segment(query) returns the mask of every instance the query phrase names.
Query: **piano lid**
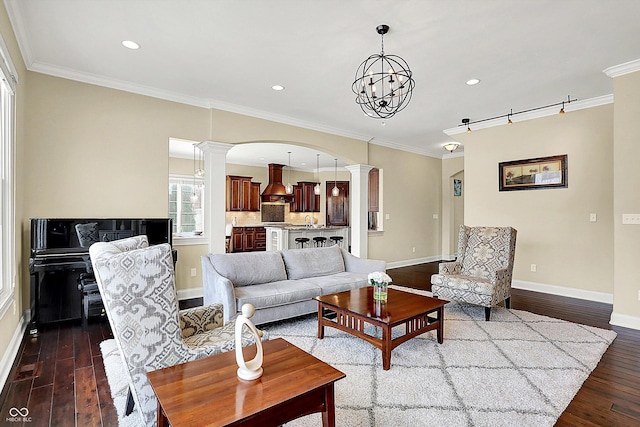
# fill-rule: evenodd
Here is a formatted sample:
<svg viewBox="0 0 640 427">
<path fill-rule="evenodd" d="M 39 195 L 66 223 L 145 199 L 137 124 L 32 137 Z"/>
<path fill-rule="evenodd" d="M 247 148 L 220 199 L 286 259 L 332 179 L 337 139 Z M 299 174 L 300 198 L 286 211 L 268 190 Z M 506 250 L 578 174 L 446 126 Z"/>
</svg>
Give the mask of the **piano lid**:
<svg viewBox="0 0 640 427">
<path fill-rule="evenodd" d="M 167 218 L 37 218 L 31 218 L 31 257 L 40 256 L 55 256 L 66 253 L 81 254 L 86 254 L 90 245 L 98 241 L 111 241 L 138 235 L 147 235 L 150 244 L 172 243 L 172 219 Z"/>
</svg>

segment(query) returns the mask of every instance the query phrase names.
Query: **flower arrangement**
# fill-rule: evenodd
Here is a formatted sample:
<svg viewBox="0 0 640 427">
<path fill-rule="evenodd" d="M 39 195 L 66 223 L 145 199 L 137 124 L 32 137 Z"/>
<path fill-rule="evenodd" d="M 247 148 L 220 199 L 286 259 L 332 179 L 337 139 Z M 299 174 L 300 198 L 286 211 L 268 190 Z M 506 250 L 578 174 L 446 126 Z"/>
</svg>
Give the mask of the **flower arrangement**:
<svg viewBox="0 0 640 427">
<path fill-rule="evenodd" d="M 385 301 L 387 300 L 387 287 L 392 280 L 386 273 L 382 272 L 373 272 L 368 274 L 368 280 L 373 288 L 373 294 L 374 300 Z"/>
<path fill-rule="evenodd" d="M 388 284 L 392 282 L 392 280 L 390 276 L 383 272 L 373 272 L 368 274 L 368 280 L 371 284 L 373 286 L 377 283 L 381 284 L 383 283 L 388 285 Z"/>
</svg>

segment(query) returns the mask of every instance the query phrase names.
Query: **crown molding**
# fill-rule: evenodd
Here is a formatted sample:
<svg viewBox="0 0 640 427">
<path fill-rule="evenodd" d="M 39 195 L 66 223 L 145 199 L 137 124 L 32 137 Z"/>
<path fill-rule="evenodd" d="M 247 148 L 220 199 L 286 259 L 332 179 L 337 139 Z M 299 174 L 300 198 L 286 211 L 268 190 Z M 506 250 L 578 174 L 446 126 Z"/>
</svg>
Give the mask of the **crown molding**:
<svg viewBox="0 0 640 427">
<path fill-rule="evenodd" d="M 635 72 L 640 71 L 640 59 L 635 60 L 607 68 L 603 71 L 608 77 L 613 78 L 621 76 L 627 74 Z"/>
<path fill-rule="evenodd" d="M 128 92 L 194 106 L 205 108 L 209 108 L 208 102 L 200 98 L 187 96 L 173 92 L 166 91 L 147 86 L 132 83 L 116 79 L 106 78 L 94 74 L 81 72 L 64 67 L 55 66 L 50 64 L 35 62 L 28 69 L 32 71 L 63 78 L 90 84 Z"/>
<path fill-rule="evenodd" d="M 16 40 L 26 68 L 29 69 L 33 61 L 32 49 L 29 42 L 29 38 L 25 30 L 26 28 L 24 18 L 20 12 L 20 8 L 16 6 L 19 2 L 5 0 L 4 3 Z"/>
<path fill-rule="evenodd" d="M 438 158 L 442 158 L 442 154 L 438 151 L 426 149 L 421 149 L 414 147 L 400 144 L 389 141 L 384 140 L 375 138 L 370 138 L 368 143 L 389 148 L 421 155 L 425 156 Z"/>
<path fill-rule="evenodd" d="M 567 113 L 578 110 L 590 108 L 613 103 L 614 99 L 612 94 L 602 96 L 583 100 L 573 101 L 569 103 L 565 103 L 564 108 Z M 550 116 L 558 114 L 558 106 L 554 106 L 525 113 L 522 113 L 512 116 L 514 123 Z M 507 125 L 505 118 L 502 117 L 474 124 L 473 121 L 470 125 L 472 131 L 499 126 Z M 442 131 L 449 136 L 467 132 L 466 126 L 459 125 L 454 128 L 447 129 Z"/>
<path fill-rule="evenodd" d="M 324 125 L 307 121 L 250 108 L 231 103 L 210 99 L 207 102 L 209 108 L 217 109 L 275 122 L 331 134 L 362 141 L 367 141 L 371 139 L 370 136 Z"/>
</svg>

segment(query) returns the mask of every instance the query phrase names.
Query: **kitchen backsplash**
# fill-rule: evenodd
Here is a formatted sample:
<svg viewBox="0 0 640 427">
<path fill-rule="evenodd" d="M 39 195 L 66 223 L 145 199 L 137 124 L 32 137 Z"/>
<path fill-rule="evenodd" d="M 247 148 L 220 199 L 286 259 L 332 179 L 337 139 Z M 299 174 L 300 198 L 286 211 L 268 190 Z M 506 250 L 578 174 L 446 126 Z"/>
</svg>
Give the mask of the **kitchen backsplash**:
<svg viewBox="0 0 640 427">
<path fill-rule="evenodd" d="M 228 211 L 226 214 L 226 224 L 232 224 L 235 216 L 235 226 L 246 226 L 261 225 L 261 212 L 232 212 Z M 292 224 L 304 224 L 307 214 L 311 217 L 313 224 L 324 224 L 324 220 L 321 216 L 319 212 L 297 213 L 289 212 L 289 205 L 285 203 L 285 215 L 284 222 Z"/>
</svg>

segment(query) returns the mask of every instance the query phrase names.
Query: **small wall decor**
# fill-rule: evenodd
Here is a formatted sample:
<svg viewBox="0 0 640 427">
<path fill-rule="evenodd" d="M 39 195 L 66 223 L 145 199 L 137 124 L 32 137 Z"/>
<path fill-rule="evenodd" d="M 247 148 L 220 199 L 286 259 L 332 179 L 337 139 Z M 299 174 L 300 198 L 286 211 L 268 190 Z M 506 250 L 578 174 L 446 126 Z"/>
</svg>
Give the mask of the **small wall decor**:
<svg viewBox="0 0 640 427">
<path fill-rule="evenodd" d="M 454 196 L 461 196 L 462 194 L 462 181 L 458 179 L 454 179 L 453 181 L 454 185 L 453 190 L 454 188 Z"/>
<path fill-rule="evenodd" d="M 504 162 L 499 162 L 499 191 L 530 190 L 534 189 L 557 188 L 567 188 L 567 155 L 561 155 L 512 161 Z"/>
</svg>

